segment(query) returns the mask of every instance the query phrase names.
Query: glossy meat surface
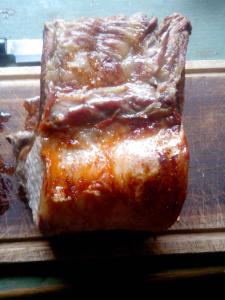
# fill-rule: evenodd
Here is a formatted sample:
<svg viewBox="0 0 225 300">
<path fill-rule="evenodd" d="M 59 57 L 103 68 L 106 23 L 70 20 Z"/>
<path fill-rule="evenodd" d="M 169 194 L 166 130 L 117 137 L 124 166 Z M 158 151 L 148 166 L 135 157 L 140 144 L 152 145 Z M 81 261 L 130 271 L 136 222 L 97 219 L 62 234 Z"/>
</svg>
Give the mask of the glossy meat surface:
<svg viewBox="0 0 225 300">
<path fill-rule="evenodd" d="M 156 231 L 164 229 L 171 225 L 177 218 L 185 198 L 187 183 L 189 153 L 181 119 L 183 100 L 184 70 L 186 49 L 191 26 L 187 19 L 178 13 L 166 18 L 158 28 L 157 18 L 149 19 L 141 14 L 130 17 L 86 18 L 72 22 L 57 21 L 46 25 L 44 39 L 44 47 L 42 67 L 40 122 L 37 132 L 37 140 L 28 156 L 28 169 L 33 157 L 40 156 L 43 163 L 39 197 L 39 203 L 35 207 L 35 218 L 42 229 L 47 232 L 62 232 L 86 230 L 123 229 Z M 27 179 L 28 190 L 32 189 L 32 180 Z"/>
<path fill-rule="evenodd" d="M 150 20 L 142 15 L 136 15 L 132 17 L 111 17 L 103 19 L 86 19 L 75 22 L 67 23 L 63 21 L 57 21 L 46 26 L 46 34 L 42 74 L 43 78 L 43 91 L 42 104 L 45 108 L 42 123 L 43 128 L 69 127 L 71 123 L 78 122 L 82 125 L 87 125 L 87 119 L 90 124 L 117 114 L 117 117 L 134 117 L 137 113 L 147 116 L 146 108 L 153 103 L 159 110 L 161 106 L 179 106 L 175 96 L 177 92 L 176 86 L 181 79 L 182 73 L 184 67 L 186 50 L 190 28 L 189 22 L 182 16 L 176 14 L 165 19 L 164 23 L 158 29 L 156 17 Z"/>
</svg>

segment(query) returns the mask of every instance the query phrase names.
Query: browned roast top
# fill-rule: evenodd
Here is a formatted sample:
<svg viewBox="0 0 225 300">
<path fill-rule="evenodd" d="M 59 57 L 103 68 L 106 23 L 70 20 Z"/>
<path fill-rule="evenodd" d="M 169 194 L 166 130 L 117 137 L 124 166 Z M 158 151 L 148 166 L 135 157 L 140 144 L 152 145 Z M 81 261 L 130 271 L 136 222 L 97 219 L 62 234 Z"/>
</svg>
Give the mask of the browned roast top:
<svg viewBox="0 0 225 300">
<path fill-rule="evenodd" d="M 189 21 L 183 16 L 176 14 L 166 18 L 159 28 L 155 17 L 149 19 L 141 13 L 130 17 L 121 16 L 102 18 L 84 18 L 71 22 L 60 20 L 47 24 L 46 29 L 45 50 L 46 48 L 45 66 L 43 71 L 45 96 L 42 100 L 45 104 L 45 108 L 41 128 L 58 128 L 80 124 L 95 124 L 111 117 L 124 118 L 146 118 L 154 112 L 162 110 L 162 117 L 166 111 L 176 108 L 177 85 L 181 78 L 185 62 L 186 48 L 191 27 Z"/>
</svg>

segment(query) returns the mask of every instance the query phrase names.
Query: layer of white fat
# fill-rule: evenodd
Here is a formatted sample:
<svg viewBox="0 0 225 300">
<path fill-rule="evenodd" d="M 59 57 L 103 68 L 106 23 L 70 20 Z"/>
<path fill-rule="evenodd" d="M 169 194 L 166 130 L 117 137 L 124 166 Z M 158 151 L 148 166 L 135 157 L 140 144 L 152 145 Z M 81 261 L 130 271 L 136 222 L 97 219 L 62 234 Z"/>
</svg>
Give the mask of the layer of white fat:
<svg viewBox="0 0 225 300">
<path fill-rule="evenodd" d="M 79 181 L 80 178 L 85 177 L 85 179 L 90 180 L 98 179 L 106 170 L 107 164 L 107 159 L 102 150 L 98 145 L 90 144 L 84 149 L 74 149 L 69 151 L 65 149 L 61 152 L 59 159 L 60 163 L 60 168 L 66 171 L 73 181 Z"/>
<path fill-rule="evenodd" d="M 44 166 L 40 156 L 41 142 L 41 138 L 37 137 L 33 145 L 31 150 L 28 155 L 24 166 L 24 169 L 26 181 L 25 185 L 27 197 L 29 200 L 29 205 L 32 211 L 33 217 L 33 219 L 36 224 L 38 223 L 39 207 L 39 206 L 41 199 L 42 184 L 43 180 Z"/>
<path fill-rule="evenodd" d="M 174 132 L 171 130 L 162 129 L 154 136 L 137 139 L 127 139 L 117 144 L 112 153 L 112 161 L 114 176 L 117 186 L 123 190 L 127 188 L 131 179 L 137 184 L 134 186 L 135 192 L 135 196 L 137 200 L 142 194 L 142 189 L 145 182 L 159 173 L 161 167 L 160 164 L 160 156 L 164 154 L 168 160 L 180 154 L 180 146 L 182 145 L 183 135 L 183 130 L 178 132 Z"/>
</svg>

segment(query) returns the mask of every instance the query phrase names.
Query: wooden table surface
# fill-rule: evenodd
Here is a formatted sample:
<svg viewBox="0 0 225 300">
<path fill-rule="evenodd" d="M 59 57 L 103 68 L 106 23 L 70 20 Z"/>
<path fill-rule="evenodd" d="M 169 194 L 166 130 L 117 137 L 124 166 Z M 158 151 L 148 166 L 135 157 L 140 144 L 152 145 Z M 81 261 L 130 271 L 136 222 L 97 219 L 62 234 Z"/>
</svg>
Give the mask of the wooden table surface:
<svg viewBox="0 0 225 300">
<path fill-rule="evenodd" d="M 150 15 L 156 15 L 161 19 L 165 16 L 175 11 L 181 12 L 190 18 L 194 27 L 188 50 L 188 59 L 194 60 L 217 59 L 225 59 L 225 37 L 224 33 L 225 23 L 225 0 L 204 0 L 200 1 L 190 0 L 155 0 L 151 1 L 147 0 L 121 0 L 107 1 L 99 0 L 61 0 L 56 1 L 44 0 L 31 1 L 25 0 L 0 0 L 0 37 L 15 38 L 40 38 L 42 34 L 43 23 L 54 18 L 62 18 L 71 19 L 78 16 L 90 16 L 118 14 L 120 13 L 129 14 L 139 11 L 143 11 Z M 93 281 L 97 286 L 98 282 L 110 285 L 114 282 L 120 284 L 125 282 L 130 285 L 139 283 L 147 286 L 164 281 L 171 283 L 174 279 L 181 278 L 185 279 L 189 278 L 209 278 L 216 276 L 224 279 L 225 257 L 223 253 L 186 256 L 181 255 L 161 257 L 145 260 L 140 257 L 133 259 L 110 261 L 106 260 L 85 262 L 74 260 L 70 262 L 19 264 L 1 264 L 0 269 L 0 297 L 16 295 L 20 296 L 38 293 L 47 293 L 63 291 L 71 288 L 76 289 L 82 286 L 85 282 L 89 284 Z M 74 273 L 69 276 L 69 269 Z"/>
</svg>

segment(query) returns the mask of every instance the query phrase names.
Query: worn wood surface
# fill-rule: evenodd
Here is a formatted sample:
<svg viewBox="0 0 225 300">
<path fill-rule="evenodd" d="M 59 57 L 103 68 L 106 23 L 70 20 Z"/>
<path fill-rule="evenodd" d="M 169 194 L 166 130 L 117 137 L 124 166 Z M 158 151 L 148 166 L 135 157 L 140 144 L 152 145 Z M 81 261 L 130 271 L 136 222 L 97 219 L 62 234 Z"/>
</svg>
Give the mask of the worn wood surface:
<svg viewBox="0 0 225 300">
<path fill-rule="evenodd" d="M 220 253 L 225 251 L 225 232 L 215 232 L 193 233 L 189 232 L 183 233 L 166 233 L 154 236 L 144 233 L 136 233 L 114 232 L 102 233 L 82 234 L 78 234 L 74 236 L 67 236 L 48 239 L 41 239 L 9 240 L 0 242 L 0 263 L 17 262 L 52 261 L 56 260 L 79 261 L 88 261 L 110 259 L 115 259 L 137 257 L 145 258 L 151 255 L 158 256 L 176 254 L 205 253 Z"/>
<path fill-rule="evenodd" d="M 0 254 L 0 262 L 51 260 L 72 257 L 89 257 L 142 255 L 211 252 L 225 252 L 225 124 L 224 120 L 225 110 L 225 61 L 219 62 L 187 62 L 186 87 L 185 91 L 186 99 L 183 116 L 191 153 L 188 195 L 179 220 L 169 231 L 155 237 L 145 233 L 112 233 L 80 234 L 73 237 L 67 237 L 64 242 L 44 239 L 33 224 L 30 211 L 23 199 L 19 195 L 16 177 L 13 173 L 15 162 L 11 147 L 5 140 L 5 135 L 23 128 L 26 114 L 23 105 L 24 99 L 39 95 L 39 67 L 0 69 L 0 111 L 10 113 L 11 117 L 0 125 Z"/>
</svg>

